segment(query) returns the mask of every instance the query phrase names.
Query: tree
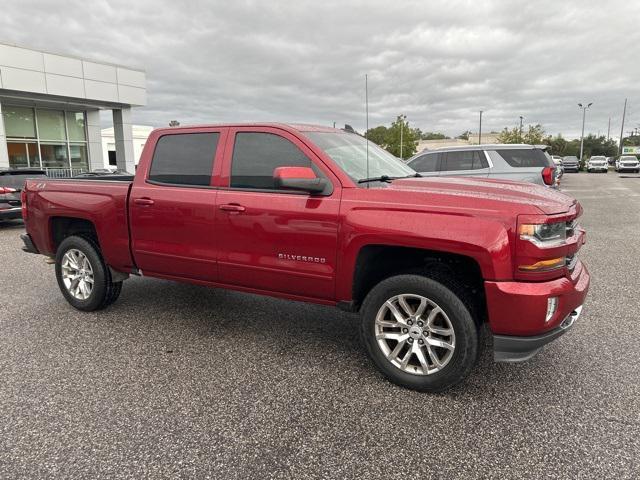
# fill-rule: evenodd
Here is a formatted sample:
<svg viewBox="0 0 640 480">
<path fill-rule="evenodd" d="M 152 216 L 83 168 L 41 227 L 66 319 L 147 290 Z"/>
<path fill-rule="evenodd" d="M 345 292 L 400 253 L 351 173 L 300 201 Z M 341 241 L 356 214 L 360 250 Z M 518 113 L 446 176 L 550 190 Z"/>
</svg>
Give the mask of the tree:
<svg viewBox="0 0 640 480">
<path fill-rule="evenodd" d="M 436 132 L 423 132 L 420 138 L 423 140 L 437 140 L 448 139 L 451 138 L 442 133 Z"/>
<path fill-rule="evenodd" d="M 416 152 L 419 138 L 419 131 L 410 127 L 408 122 L 404 117 L 398 116 L 395 122 L 394 121 L 389 129 L 388 127 L 385 137 L 384 148 L 396 157 L 401 157 L 400 140 L 402 136 L 402 158 L 406 159 L 410 157 Z"/>
<path fill-rule="evenodd" d="M 626 137 L 625 138 L 624 136 L 622 145 L 625 146 L 640 146 L 640 135 L 635 134 L 637 135 L 633 135 Z"/>
<path fill-rule="evenodd" d="M 465 140 L 469 140 L 469 136 L 473 133 L 471 131 L 467 130 L 455 138 Z"/>
<path fill-rule="evenodd" d="M 544 128 L 539 124 L 534 125 L 528 125 L 526 131 L 523 128 L 522 135 L 519 127 L 515 127 L 512 129 L 505 127 L 500 133 L 497 138 L 497 142 L 507 144 L 524 143 L 533 145 L 540 144 L 544 141 Z"/>
<path fill-rule="evenodd" d="M 379 126 L 369 129 L 366 133 L 366 137 L 374 143 L 384 148 L 385 146 L 385 141 L 387 133 L 387 127 L 383 126 Z"/>
<path fill-rule="evenodd" d="M 388 151 L 395 156 L 400 157 L 400 138 L 402 129 L 402 140 L 403 146 L 402 151 L 402 155 L 405 159 L 410 157 L 416 152 L 418 141 L 421 135 L 421 131 L 417 128 L 414 129 L 410 127 L 408 122 L 403 117 L 398 117 L 394 123 L 389 127 L 383 126 L 379 126 L 369 129 L 366 134 L 367 138 Z"/>
<path fill-rule="evenodd" d="M 180 125 L 180 124 L 181 123 L 176 120 L 172 120 L 169 122 L 169 126 L 172 127 L 176 127 Z"/>
<path fill-rule="evenodd" d="M 545 139 L 543 143 L 549 146 L 549 153 L 554 155 L 565 156 L 569 155 L 566 152 L 569 142 L 563 138 L 561 134 L 558 134 L 555 138 L 550 135 Z"/>
</svg>

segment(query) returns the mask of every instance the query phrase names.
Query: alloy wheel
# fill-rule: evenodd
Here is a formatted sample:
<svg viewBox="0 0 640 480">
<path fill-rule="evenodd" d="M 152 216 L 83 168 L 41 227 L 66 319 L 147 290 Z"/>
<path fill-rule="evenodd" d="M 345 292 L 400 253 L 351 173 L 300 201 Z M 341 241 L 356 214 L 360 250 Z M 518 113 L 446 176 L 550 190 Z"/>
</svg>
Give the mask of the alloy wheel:
<svg viewBox="0 0 640 480">
<path fill-rule="evenodd" d="M 417 375 L 430 375 L 443 369 L 450 361 L 455 350 L 455 332 L 448 316 L 438 304 L 432 300 L 423 296 L 412 294 L 401 294 L 388 299 L 380 308 L 375 318 L 375 335 L 378 346 L 389 362 L 404 372 Z"/>
<path fill-rule="evenodd" d="M 94 276 L 93 269 L 89 260 L 85 254 L 77 249 L 70 249 L 64 255 L 61 264 L 61 269 L 62 279 L 66 289 L 73 297 L 79 300 L 85 300 L 90 297 L 94 284 Z"/>
</svg>

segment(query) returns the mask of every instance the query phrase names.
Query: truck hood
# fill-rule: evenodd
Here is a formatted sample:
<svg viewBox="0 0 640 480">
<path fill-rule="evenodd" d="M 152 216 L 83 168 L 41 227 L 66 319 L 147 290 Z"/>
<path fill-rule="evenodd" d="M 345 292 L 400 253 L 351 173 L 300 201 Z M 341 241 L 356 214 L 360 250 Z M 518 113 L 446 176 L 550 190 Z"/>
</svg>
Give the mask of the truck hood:
<svg viewBox="0 0 640 480">
<path fill-rule="evenodd" d="M 568 212 L 576 200 L 569 196 L 554 189 L 529 183 L 466 177 L 427 177 L 423 178 L 412 178 L 395 180 L 387 187 L 392 190 L 418 193 L 420 192 L 435 195 L 442 195 L 462 197 L 470 199 L 482 199 L 536 207 L 543 213 L 548 215 Z"/>
</svg>

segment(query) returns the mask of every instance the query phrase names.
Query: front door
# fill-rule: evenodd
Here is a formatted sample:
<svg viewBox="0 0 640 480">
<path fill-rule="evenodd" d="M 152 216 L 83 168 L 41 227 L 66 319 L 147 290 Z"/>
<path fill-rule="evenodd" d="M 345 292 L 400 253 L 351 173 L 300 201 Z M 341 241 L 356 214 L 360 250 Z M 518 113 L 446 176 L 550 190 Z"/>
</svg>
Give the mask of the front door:
<svg viewBox="0 0 640 480">
<path fill-rule="evenodd" d="M 217 190 L 212 185 L 212 181 L 216 151 L 221 158 L 224 148 L 224 129 L 180 130 L 172 133 L 165 133 L 157 141 L 150 167 L 136 176 L 129 202 L 132 250 L 136 264 L 143 273 L 153 276 L 173 277 L 213 282 L 217 280 L 217 252 L 215 219 Z"/>
<path fill-rule="evenodd" d="M 238 128 L 230 131 L 223 170 L 226 184 L 217 194 L 217 232 L 219 243 L 219 274 L 221 283 L 260 290 L 323 299 L 334 299 L 340 186 L 338 181 L 314 154 L 298 139 L 289 133 L 276 128 Z M 326 178 L 331 184 L 331 189 L 320 195 L 278 190 L 273 179 L 274 169 L 286 166 L 301 166 L 313 168 L 317 175 Z"/>
</svg>

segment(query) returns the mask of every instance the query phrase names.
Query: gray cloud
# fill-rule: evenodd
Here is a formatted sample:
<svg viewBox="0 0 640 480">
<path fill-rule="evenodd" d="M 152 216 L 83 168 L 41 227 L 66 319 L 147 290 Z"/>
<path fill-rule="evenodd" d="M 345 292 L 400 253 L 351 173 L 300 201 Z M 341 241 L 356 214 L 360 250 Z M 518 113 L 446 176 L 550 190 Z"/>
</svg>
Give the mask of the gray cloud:
<svg viewBox="0 0 640 480">
<path fill-rule="evenodd" d="M 586 131 L 606 134 L 608 117 L 612 116 L 612 136 L 618 136 L 624 97 L 630 99 L 629 129 L 640 125 L 640 63 L 635 53 L 640 43 L 640 3 L 614 0 L 605 3 L 589 1 L 430 1 L 203 1 L 80 1 L 4 0 L 0 20 L 0 40 L 53 51 L 145 68 L 148 80 L 148 106 L 134 111 L 135 122 L 160 126 L 175 118 L 184 124 L 229 121 L 291 121 L 364 127 L 364 73 L 369 73 L 371 125 L 391 122 L 398 113 L 406 113 L 411 123 L 423 129 L 454 134 L 477 127 L 478 110 L 485 110 L 483 131 L 515 125 L 522 114 L 526 123 L 542 123 L 550 134 L 560 132 L 571 137 L 579 134 L 581 113 L 576 104 L 581 101 L 595 102 L 588 114 Z"/>
</svg>

